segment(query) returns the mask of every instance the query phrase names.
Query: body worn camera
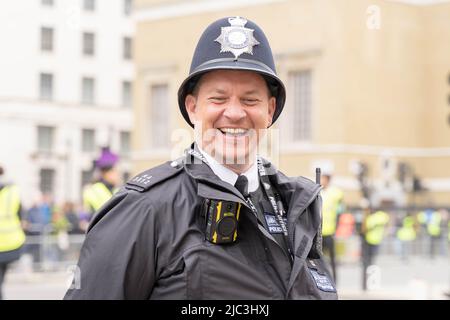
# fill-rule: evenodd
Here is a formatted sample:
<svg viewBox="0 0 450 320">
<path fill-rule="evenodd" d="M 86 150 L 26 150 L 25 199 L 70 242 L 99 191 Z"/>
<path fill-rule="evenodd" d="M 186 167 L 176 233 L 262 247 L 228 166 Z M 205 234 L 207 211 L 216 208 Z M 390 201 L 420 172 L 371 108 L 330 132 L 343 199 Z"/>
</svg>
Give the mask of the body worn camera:
<svg viewBox="0 0 450 320">
<path fill-rule="evenodd" d="M 207 199 L 205 203 L 204 211 L 206 220 L 206 225 L 205 238 L 212 243 L 217 244 L 224 244 L 236 242 L 239 217 L 242 204 L 235 202 Z"/>
</svg>

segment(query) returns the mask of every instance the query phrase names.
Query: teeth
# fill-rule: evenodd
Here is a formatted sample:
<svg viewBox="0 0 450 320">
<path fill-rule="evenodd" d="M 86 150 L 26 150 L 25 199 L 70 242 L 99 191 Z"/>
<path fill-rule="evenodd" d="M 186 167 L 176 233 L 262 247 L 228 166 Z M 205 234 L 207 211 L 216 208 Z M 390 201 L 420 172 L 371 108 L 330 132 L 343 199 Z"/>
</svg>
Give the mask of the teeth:
<svg viewBox="0 0 450 320">
<path fill-rule="evenodd" d="M 221 128 L 220 131 L 227 134 L 233 134 L 235 135 L 247 133 L 248 129 L 236 128 Z"/>
</svg>

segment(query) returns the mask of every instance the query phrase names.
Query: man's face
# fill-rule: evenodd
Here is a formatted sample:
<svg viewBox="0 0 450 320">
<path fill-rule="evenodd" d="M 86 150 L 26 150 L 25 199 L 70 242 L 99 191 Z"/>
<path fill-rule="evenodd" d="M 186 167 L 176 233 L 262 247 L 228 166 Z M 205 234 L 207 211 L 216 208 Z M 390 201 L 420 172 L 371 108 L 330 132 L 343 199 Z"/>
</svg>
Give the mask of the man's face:
<svg viewBox="0 0 450 320">
<path fill-rule="evenodd" d="M 114 167 L 110 169 L 103 172 L 102 175 L 103 179 L 109 183 L 115 186 L 119 185 L 120 183 L 120 177 L 119 172 L 116 167 Z"/>
<path fill-rule="evenodd" d="M 321 176 L 321 184 L 324 188 L 328 187 L 328 186 L 330 182 L 331 177 L 329 175 L 325 175 L 325 174 Z"/>
<path fill-rule="evenodd" d="M 261 75 L 251 71 L 217 70 L 203 75 L 194 93 L 186 97 L 185 104 L 191 121 L 194 125 L 196 134 L 196 140 L 204 150 L 214 157 L 221 163 L 232 168 L 248 167 L 252 164 L 258 142 L 265 133 L 265 129 L 271 124 L 276 105 L 275 97 L 270 97 L 266 82 Z"/>
</svg>

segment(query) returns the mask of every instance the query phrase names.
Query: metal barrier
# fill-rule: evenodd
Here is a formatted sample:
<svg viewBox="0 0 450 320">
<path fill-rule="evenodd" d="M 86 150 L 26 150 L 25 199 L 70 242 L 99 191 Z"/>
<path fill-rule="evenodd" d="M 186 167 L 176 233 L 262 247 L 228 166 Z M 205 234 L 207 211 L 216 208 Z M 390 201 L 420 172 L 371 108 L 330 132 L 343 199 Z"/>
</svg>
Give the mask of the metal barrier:
<svg viewBox="0 0 450 320">
<path fill-rule="evenodd" d="M 421 229 L 417 232 L 416 240 L 408 241 L 402 241 L 398 239 L 396 235 L 399 226 L 394 224 L 388 227 L 384 237 L 378 249 L 377 254 L 387 256 L 396 256 L 401 259 L 406 260 L 411 257 L 420 257 L 432 259 L 439 257 L 445 257 L 450 255 L 450 242 L 447 237 L 448 228 L 442 228 L 440 237 L 433 238 L 425 230 Z M 355 229 L 351 235 L 347 237 L 335 237 L 337 258 L 341 263 L 351 263 L 359 261 L 361 254 L 361 247 L 362 237 Z"/>
<path fill-rule="evenodd" d="M 22 256 L 18 263 L 15 264 L 17 268 L 22 268 L 33 271 L 61 271 L 66 270 L 68 266 L 77 264 L 80 251 L 85 238 L 85 234 L 69 234 L 64 231 L 55 231 L 52 225 L 47 225 L 42 228 L 40 234 L 26 235 L 26 241 L 22 249 Z"/>
<path fill-rule="evenodd" d="M 26 268 L 35 271 L 66 271 L 68 267 L 76 264 L 78 260 L 81 247 L 85 238 L 85 234 L 69 234 L 66 232 L 58 232 L 50 225 L 46 225 L 38 235 L 28 235 L 23 250 L 21 262 L 13 264 L 20 268 Z M 449 256 L 449 248 L 450 244 L 447 238 L 447 230 L 445 227 L 441 233 L 441 237 L 432 239 L 425 231 L 419 232 L 416 239 L 406 243 L 401 241 L 396 237 L 397 225 L 393 224 L 386 230 L 386 235 L 379 247 L 378 254 L 386 256 L 396 256 L 400 258 L 407 259 L 414 256 L 420 256 L 426 258 L 432 258 L 441 256 Z M 361 255 L 361 236 L 358 234 L 356 226 L 352 233 L 346 237 L 336 237 L 336 252 L 337 258 L 340 263 L 359 263 Z"/>
</svg>

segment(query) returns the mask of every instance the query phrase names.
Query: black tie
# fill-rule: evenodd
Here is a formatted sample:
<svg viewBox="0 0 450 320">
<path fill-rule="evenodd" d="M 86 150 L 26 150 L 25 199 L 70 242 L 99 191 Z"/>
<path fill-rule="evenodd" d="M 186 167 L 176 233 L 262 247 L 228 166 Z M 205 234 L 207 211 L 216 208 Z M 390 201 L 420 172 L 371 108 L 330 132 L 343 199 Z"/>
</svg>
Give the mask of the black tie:
<svg viewBox="0 0 450 320">
<path fill-rule="evenodd" d="M 248 197 L 248 181 L 245 175 L 240 175 L 237 180 L 235 184 L 236 189 L 245 197 Z"/>
</svg>

